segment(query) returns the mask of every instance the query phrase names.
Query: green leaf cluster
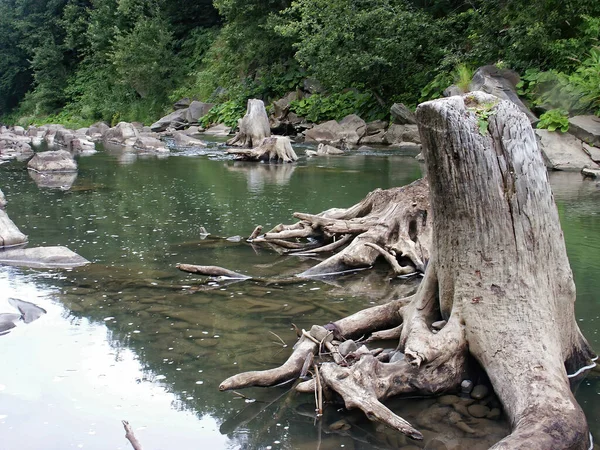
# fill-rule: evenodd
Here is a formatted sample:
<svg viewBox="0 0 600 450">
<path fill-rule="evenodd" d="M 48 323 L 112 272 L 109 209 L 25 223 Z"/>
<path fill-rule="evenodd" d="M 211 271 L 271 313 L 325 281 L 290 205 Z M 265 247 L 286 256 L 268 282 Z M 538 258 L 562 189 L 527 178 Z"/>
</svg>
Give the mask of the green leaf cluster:
<svg viewBox="0 0 600 450">
<path fill-rule="evenodd" d="M 299 116 L 316 123 L 328 120 L 339 120 L 348 115 L 353 114 L 357 114 L 368 121 L 385 117 L 386 113 L 377 102 L 371 94 L 360 93 L 352 90 L 343 93 L 327 95 L 321 94 L 313 94 L 302 99 L 290 102 L 290 110 Z"/>
<path fill-rule="evenodd" d="M 559 130 L 564 133 L 568 131 L 569 126 L 569 122 L 568 111 L 561 109 L 553 109 L 546 112 L 540 116 L 540 120 L 535 127 L 542 129 L 547 129 L 550 131 L 554 131 Z"/>
</svg>

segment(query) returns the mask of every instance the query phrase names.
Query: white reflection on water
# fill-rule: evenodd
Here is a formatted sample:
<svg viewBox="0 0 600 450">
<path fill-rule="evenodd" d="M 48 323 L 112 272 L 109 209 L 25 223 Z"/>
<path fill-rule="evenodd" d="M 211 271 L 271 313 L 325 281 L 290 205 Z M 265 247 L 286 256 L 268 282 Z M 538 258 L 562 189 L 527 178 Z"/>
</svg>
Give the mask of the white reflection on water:
<svg viewBox="0 0 600 450">
<path fill-rule="evenodd" d="M 125 439 L 121 420 L 126 419 L 131 423 L 140 442 L 148 449 L 229 448 L 227 437 L 220 435 L 216 421 L 208 416 L 199 418 L 191 412 L 175 410 L 176 398 L 160 384 L 145 381 L 141 366 L 132 352 L 124 348 L 112 348 L 107 341 L 107 330 L 103 324 L 93 324 L 86 320 L 67 319 L 63 308 L 52 300 L 54 291 L 36 284 L 34 276 L 25 276 L 11 268 L 0 268 L 0 312 L 14 312 L 7 299 L 13 297 L 30 301 L 46 309 L 48 313 L 35 322 L 26 325 L 22 323 L 5 336 L 0 336 L 1 369 L 0 374 L 0 449 L 5 450 L 46 450 L 74 448 L 95 449 L 129 449 L 130 445 Z"/>
</svg>

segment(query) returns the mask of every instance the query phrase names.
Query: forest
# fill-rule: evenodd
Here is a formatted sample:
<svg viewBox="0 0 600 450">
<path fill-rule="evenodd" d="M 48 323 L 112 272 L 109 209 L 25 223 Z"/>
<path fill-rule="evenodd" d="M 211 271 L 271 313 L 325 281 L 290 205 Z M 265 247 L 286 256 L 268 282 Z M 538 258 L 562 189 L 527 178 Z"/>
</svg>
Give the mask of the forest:
<svg viewBox="0 0 600 450">
<path fill-rule="evenodd" d="M 291 106 L 299 115 L 315 121 L 340 118 L 353 112 L 368 120 L 387 117 L 391 103 L 402 102 L 413 107 L 423 100 L 438 98 L 449 84 L 467 85 L 475 68 L 487 64 L 513 69 L 521 75 L 520 94 L 546 115 L 549 125 L 559 126 L 570 113 L 600 112 L 600 3 L 581 0 L 470 0 L 213 0 L 0 0 L 0 122 L 24 125 L 55 122 L 71 126 L 83 126 L 101 120 L 113 125 L 120 121 L 137 121 L 149 124 L 170 110 L 172 103 L 184 97 L 216 103 L 209 120 L 235 125 L 244 112 L 247 98 L 259 98 L 268 103 L 308 83 L 317 84 L 316 94 Z"/>
</svg>

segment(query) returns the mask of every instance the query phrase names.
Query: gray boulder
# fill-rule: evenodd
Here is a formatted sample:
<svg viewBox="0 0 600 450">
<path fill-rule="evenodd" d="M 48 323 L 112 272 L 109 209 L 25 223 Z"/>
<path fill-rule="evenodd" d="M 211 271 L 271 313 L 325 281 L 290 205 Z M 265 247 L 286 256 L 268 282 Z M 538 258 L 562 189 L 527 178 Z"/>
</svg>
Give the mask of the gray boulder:
<svg viewBox="0 0 600 450">
<path fill-rule="evenodd" d="M 95 140 L 101 140 L 103 135 L 110 129 L 109 125 L 104 122 L 96 122 L 89 127 L 86 134 L 90 139 Z"/>
<path fill-rule="evenodd" d="M 360 144 L 384 144 L 384 139 L 388 125 L 388 122 L 380 120 L 378 120 L 367 123 L 366 135 L 361 138 Z"/>
<path fill-rule="evenodd" d="M 205 103 L 197 101 L 194 101 L 190 103 L 185 116 L 185 119 L 188 124 L 198 123 L 200 119 L 206 115 L 214 105 L 213 103 Z"/>
<path fill-rule="evenodd" d="M 2 139 L 7 135 L 0 135 L 0 160 L 6 160 L 11 159 L 24 160 L 32 156 L 34 152 L 30 145 L 28 143 L 17 140 L 7 139 Z"/>
<path fill-rule="evenodd" d="M 204 134 L 218 137 L 219 136 L 224 137 L 229 135 L 231 131 L 231 127 L 228 126 L 224 124 L 218 124 L 204 131 Z"/>
<path fill-rule="evenodd" d="M 343 130 L 339 123 L 335 120 L 331 120 L 314 126 L 314 127 L 305 132 L 305 142 L 310 143 L 326 143 L 339 142 L 342 136 Z"/>
<path fill-rule="evenodd" d="M 405 125 L 391 124 L 384 136 L 384 143 L 390 145 L 419 144 L 420 144 L 420 138 L 417 125 Z"/>
<path fill-rule="evenodd" d="M 392 118 L 393 123 L 403 125 L 410 124 L 417 125 L 416 115 L 407 107 L 401 103 L 394 103 L 391 108 L 390 111 Z"/>
<path fill-rule="evenodd" d="M 4 209 L 0 209 L 0 248 L 10 247 L 19 245 L 23 244 L 27 242 L 27 236 L 23 234 L 9 217 Z"/>
<path fill-rule="evenodd" d="M 76 136 L 69 142 L 68 149 L 73 155 L 89 155 L 97 152 L 94 143 L 86 138 L 80 136 Z"/>
<path fill-rule="evenodd" d="M 161 132 L 167 130 L 167 128 L 180 129 L 184 128 L 187 123 L 186 117 L 188 112 L 188 108 L 187 108 L 177 110 L 162 118 L 157 121 L 150 126 L 151 131 L 156 132 Z"/>
<path fill-rule="evenodd" d="M 597 169 L 598 165 L 591 160 L 584 150 L 582 141 L 569 133 L 552 132 L 544 129 L 535 129 L 535 133 L 547 167 L 553 170 L 580 171 L 585 167 Z"/>
<path fill-rule="evenodd" d="M 12 129 L 13 133 L 16 135 L 21 136 L 25 136 L 25 130 L 23 127 L 19 126 L 14 126 Z"/>
<path fill-rule="evenodd" d="M 71 130 L 65 129 L 57 129 L 55 135 L 54 140 L 54 144 L 63 147 L 68 147 L 71 141 L 76 137 L 75 133 Z"/>
<path fill-rule="evenodd" d="M 169 150 L 167 149 L 162 141 L 154 137 L 148 136 L 139 136 L 133 146 L 137 150 L 142 152 L 153 153 L 169 153 Z"/>
<path fill-rule="evenodd" d="M 318 145 L 317 151 L 317 155 L 338 155 L 346 153 L 342 150 L 336 147 L 326 144 L 322 143 Z"/>
<path fill-rule="evenodd" d="M 123 122 L 119 122 L 115 127 L 111 128 L 104 133 L 103 140 L 109 143 L 115 144 L 132 146 L 135 142 L 139 136 L 139 132 L 131 123 Z"/>
<path fill-rule="evenodd" d="M 37 153 L 28 163 L 28 169 L 40 172 L 77 172 L 77 164 L 70 153 L 64 150 L 60 150 L 58 151 L 49 151 Z"/>
<path fill-rule="evenodd" d="M 39 189 L 56 189 L 64 191 L 70 190 L 77 178 L 78 174 L 77 172 L 39 172 L 32 170 L 28 171 L 30 177 L 36 184 Z"/>
<path fill-rule="evenodd" d="M 584 142 L 593 146 L 600 147 L 600 118 L 593 115 L 583 115 L 581 116 L 576 116 L 569 119 L 569 132 Z"/>
<path fill-rule="evenodd" d="M 343 118 L 339 123 L 340 127 L 342 128 L 342 132 L 341 137 L 345 143 L 354 145 L 358 143 L 362 137 L 366 135 L 367 126 L 366 122 L 354 113 Z"/>
<path fill-rule="evenodd" d="M 583 143 L 583 149 L 586 154 L 596 163 L 600 163 L 600 148 Z"/>
<path fill-rule="evenodd" d="M 7 202 L 5 197 L 1 189 L 0 192 L 0 209 L 5 209 Z"/>
<path fill-rule="evenodd" d="M 15 266 L 21 266 L 35 268 L 71 268 L 78 267 L 90 264 L 90 262 L 84 258 L 65 247 L 59 246 L 53 246 L 49 247 L 44 247 L 21 249 L 13 249 L 0 252 L 0 264 Z"/>
<path fill-rule="evenodd" d="M 177 131 L 173 133 L 173 140 L 176 147 L 206 147 L 207 145 L 206 143 L 198 139 L 196 139 L 182 132 Z"/>
<path fill-rule="evenodd" d="M 184 109 L 186 108 L 190 105 L 192 101 L 191 99 L 186 97 L 179 100 L 173 104 L 173 109 L 176 110 Z"/>
<path fill-rule="evenodd" d="M 522 103 L 516 91 L 516 85 L 519 81 L 519 76 L 516 72 L 506 69 L 499 69 L 494 65 L 487 65 L 477 69 L 469 86 L 469 91 L 482 91 L 493 95 L 501 99 L 510 101 L 517 105 L 522 112 L 526 114 L 530 121 L 534 122 L 538 120 L 534 114 Z"/>
<path fill-rule="evenodd" d="M 202 132 L 205 130 L 201 127 L 197 126 L 190 126 L 190 127 L 180 132 L 182 133 L 193 138 L 198 139 L 202 137 Z"/>
</svg>

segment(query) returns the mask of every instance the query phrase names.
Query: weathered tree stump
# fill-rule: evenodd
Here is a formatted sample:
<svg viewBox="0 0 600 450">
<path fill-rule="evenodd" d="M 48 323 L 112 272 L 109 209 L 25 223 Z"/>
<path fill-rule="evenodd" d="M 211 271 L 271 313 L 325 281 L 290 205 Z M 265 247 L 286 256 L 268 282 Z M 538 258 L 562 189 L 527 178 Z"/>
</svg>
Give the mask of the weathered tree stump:
<svg viewBox="0 0 600 450">
<path fill-rule="evenodd" d="M 464 375 L 469 352 L 487 373 L 512 425 L 512 433 L 492 448 L 497 449 L 554 449 L 587 450 L 591 444 L 584 414 L 571 393 L 570 381 L 595 365 L 595 356 L 579 329 L 574 316 L 575 287 L 569 266 L 557 211 L 550 188 L 545 167 L 529 122 L 514 104 L 477 92 L 464 96 L 437 100 L 420 105 L 417 112 L 429 179 L 432 222 L 432 245 L 424 279 L 415 295 L 365 310 L 326 326 L 336 339 L 350 338 L 393 328 L 395 336 L 400 332 L 399 349 L 406 355 L 403 361 L 384 363 L 371 354 L 362 355 L 355 364 L 344 367 L 334 362 L 323 362 L 319 371 L 322 383 L 342 396 L 347 408 L 361 408 L 369 417 L 383 422 L 418 440 L 421 436 L 418 431 L 383 405 L 381 401 L 398 394 L 435 394 L 458 388 Z M 252 385 L 267 385 L 298 377 L 302 366 L 301 361 L 314 356 L 323 344 L 333 353 L 336 346 L 317 332 L 306 333 L 287 363 L 278 369 L 240 374 L 225 380 L 219 388 L 223 390 Z M 432 329 L 432 324 L 440 319 L 447 322 L 439 331 Z M 329 226 L 343 226 L 335 221 Z"/>
<path fill-rule="evenodd" d="M 298 158 L 291 145 L 289 138 L 284 136 L 271 136 L 263 139 L 259 146 L 251 149 L 228 149 L 226 153 L 235 155 L 238 159 L 250 161 L 264 161 L 289 162 L 295 162 Z"/>
<path fill-rule="evenodd" d="M 247 148 L 252 148 L 261 144 L 263 139 L 271 135 L 269 121 L 263 101 L 256 99 L 249 99 L 247 105 L 247 111 L 244 117 L 240 120 L 238 125 L 239 129 L 236 135 L 226 143 L 226 144 Z"/>
</svg>

